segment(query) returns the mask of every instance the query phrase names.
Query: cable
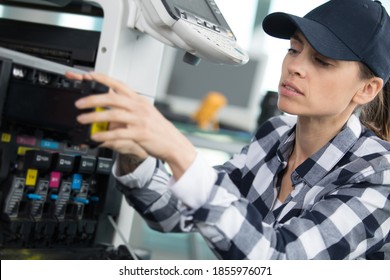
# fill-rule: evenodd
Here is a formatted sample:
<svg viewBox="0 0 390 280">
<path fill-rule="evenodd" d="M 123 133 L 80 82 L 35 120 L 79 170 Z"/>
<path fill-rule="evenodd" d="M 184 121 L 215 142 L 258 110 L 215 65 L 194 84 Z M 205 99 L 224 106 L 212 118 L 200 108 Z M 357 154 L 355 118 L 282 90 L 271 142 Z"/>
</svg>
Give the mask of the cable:
<svg viewBox="0 0 390 280">
<path fill-rule="evenodd" d="M 107 216 L 111 224 L 115 230 L 119 235 L 120 238 L 128 250 L 131 256 L 134 260 L 138 260 L 138 258 L 133 252 L 133 250 L 130 245 L 126 240 L 124 236 L 115 222 L 112 216 L 110 215 Z"/>
</svg>

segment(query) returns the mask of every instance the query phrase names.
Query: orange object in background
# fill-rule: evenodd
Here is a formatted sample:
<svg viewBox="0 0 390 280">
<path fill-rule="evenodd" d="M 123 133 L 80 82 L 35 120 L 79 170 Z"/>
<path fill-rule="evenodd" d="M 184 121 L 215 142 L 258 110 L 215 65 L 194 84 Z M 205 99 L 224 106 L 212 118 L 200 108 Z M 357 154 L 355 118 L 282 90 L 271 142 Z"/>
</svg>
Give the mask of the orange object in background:
<svg viewBox="0 0 390 280">
<path fill-rule="evenodd" d="M 197 123 L 199 128 L 204 129 L 211 129 L 215 130 L 219 129 L 218 117 L 217 116 L 218 112 L 221 108 L 227 104 L 227 99 L 222 93 L 213 91 L 210 92 L 204 97 L 200 106 L 193 116 L 193 118 Z"/>
</svg>

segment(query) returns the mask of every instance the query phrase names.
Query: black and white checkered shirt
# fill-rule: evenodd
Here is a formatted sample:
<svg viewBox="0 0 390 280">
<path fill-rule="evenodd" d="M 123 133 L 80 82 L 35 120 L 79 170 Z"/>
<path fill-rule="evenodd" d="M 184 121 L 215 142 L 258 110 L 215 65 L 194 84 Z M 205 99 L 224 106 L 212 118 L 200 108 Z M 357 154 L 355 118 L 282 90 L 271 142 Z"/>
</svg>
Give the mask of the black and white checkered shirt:
<svg viewBox="0 0 390 280">
<path fill-rule="evenodd" d="M 381 140 L 363 126 L 354 114 L 340 133 L 311 157 L 302 163 L 291 175 L 294 190 L 281 206 L 274 208 L 278 190 L 278 179 L 286 165 L 294 144 L 295 136 L 295 118 L 287 116 L 276 117 L 265 123 L 257 132 L 251 143 L 224 165 L 206 171 L 204 162 L 199 157 L 181 181 L 175 182 L 183 193 L 175 192 L 177 186 L 169 187 L 169 178 L 163 169 L 163 165 L 159 162 L 153 172 L 141 172 L 119 177 L 120 187 L 131 205 L 142 215 L 151 227 L 161 231 L 180 231 L 199 230 L 219 258 L 228 259 L 390 259 L 390 143 Z M 194 203 L 194 197 L 198 191 L 200 198 Z"/>
</svg>

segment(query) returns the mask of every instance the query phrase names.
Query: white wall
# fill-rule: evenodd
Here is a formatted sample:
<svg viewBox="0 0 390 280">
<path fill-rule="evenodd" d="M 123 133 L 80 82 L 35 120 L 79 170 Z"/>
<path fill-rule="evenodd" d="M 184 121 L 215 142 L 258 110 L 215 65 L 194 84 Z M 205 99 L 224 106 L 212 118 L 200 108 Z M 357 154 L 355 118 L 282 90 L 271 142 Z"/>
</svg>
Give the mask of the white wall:
<svg viewBox="0 0 390 280">
<path fill-rule="evenodd" d="M 242 0 L 238 1 L 224 0 L 215 0 L 219 8 L 224 16 L 230 27 L 236 36 L 239 43 L 243 48 L 248 49 L 250 46 L 252 38 L 252 32 L 256 14 L 257 8 L 257 4 L 258 0 Z"/>
</svg>

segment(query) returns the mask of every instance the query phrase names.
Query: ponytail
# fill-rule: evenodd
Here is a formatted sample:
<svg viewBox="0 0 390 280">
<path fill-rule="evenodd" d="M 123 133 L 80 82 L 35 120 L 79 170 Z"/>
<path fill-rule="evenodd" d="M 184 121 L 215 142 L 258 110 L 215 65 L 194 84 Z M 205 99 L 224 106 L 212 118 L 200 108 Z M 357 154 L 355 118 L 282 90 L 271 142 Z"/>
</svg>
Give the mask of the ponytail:
<svg viewBox="0 0 390 280">
<path fill-rule="evenodd" d="M 377 95 L 374 100 L 367 104 L 363 106 L 361 111 L 360 118 L 361 122 L 367 127 L 373 131 L 377 136 L 386 141 L 390 141 L 390 86 L 390 82 L 388 81 L 383 88 Z"/>
</svg>

